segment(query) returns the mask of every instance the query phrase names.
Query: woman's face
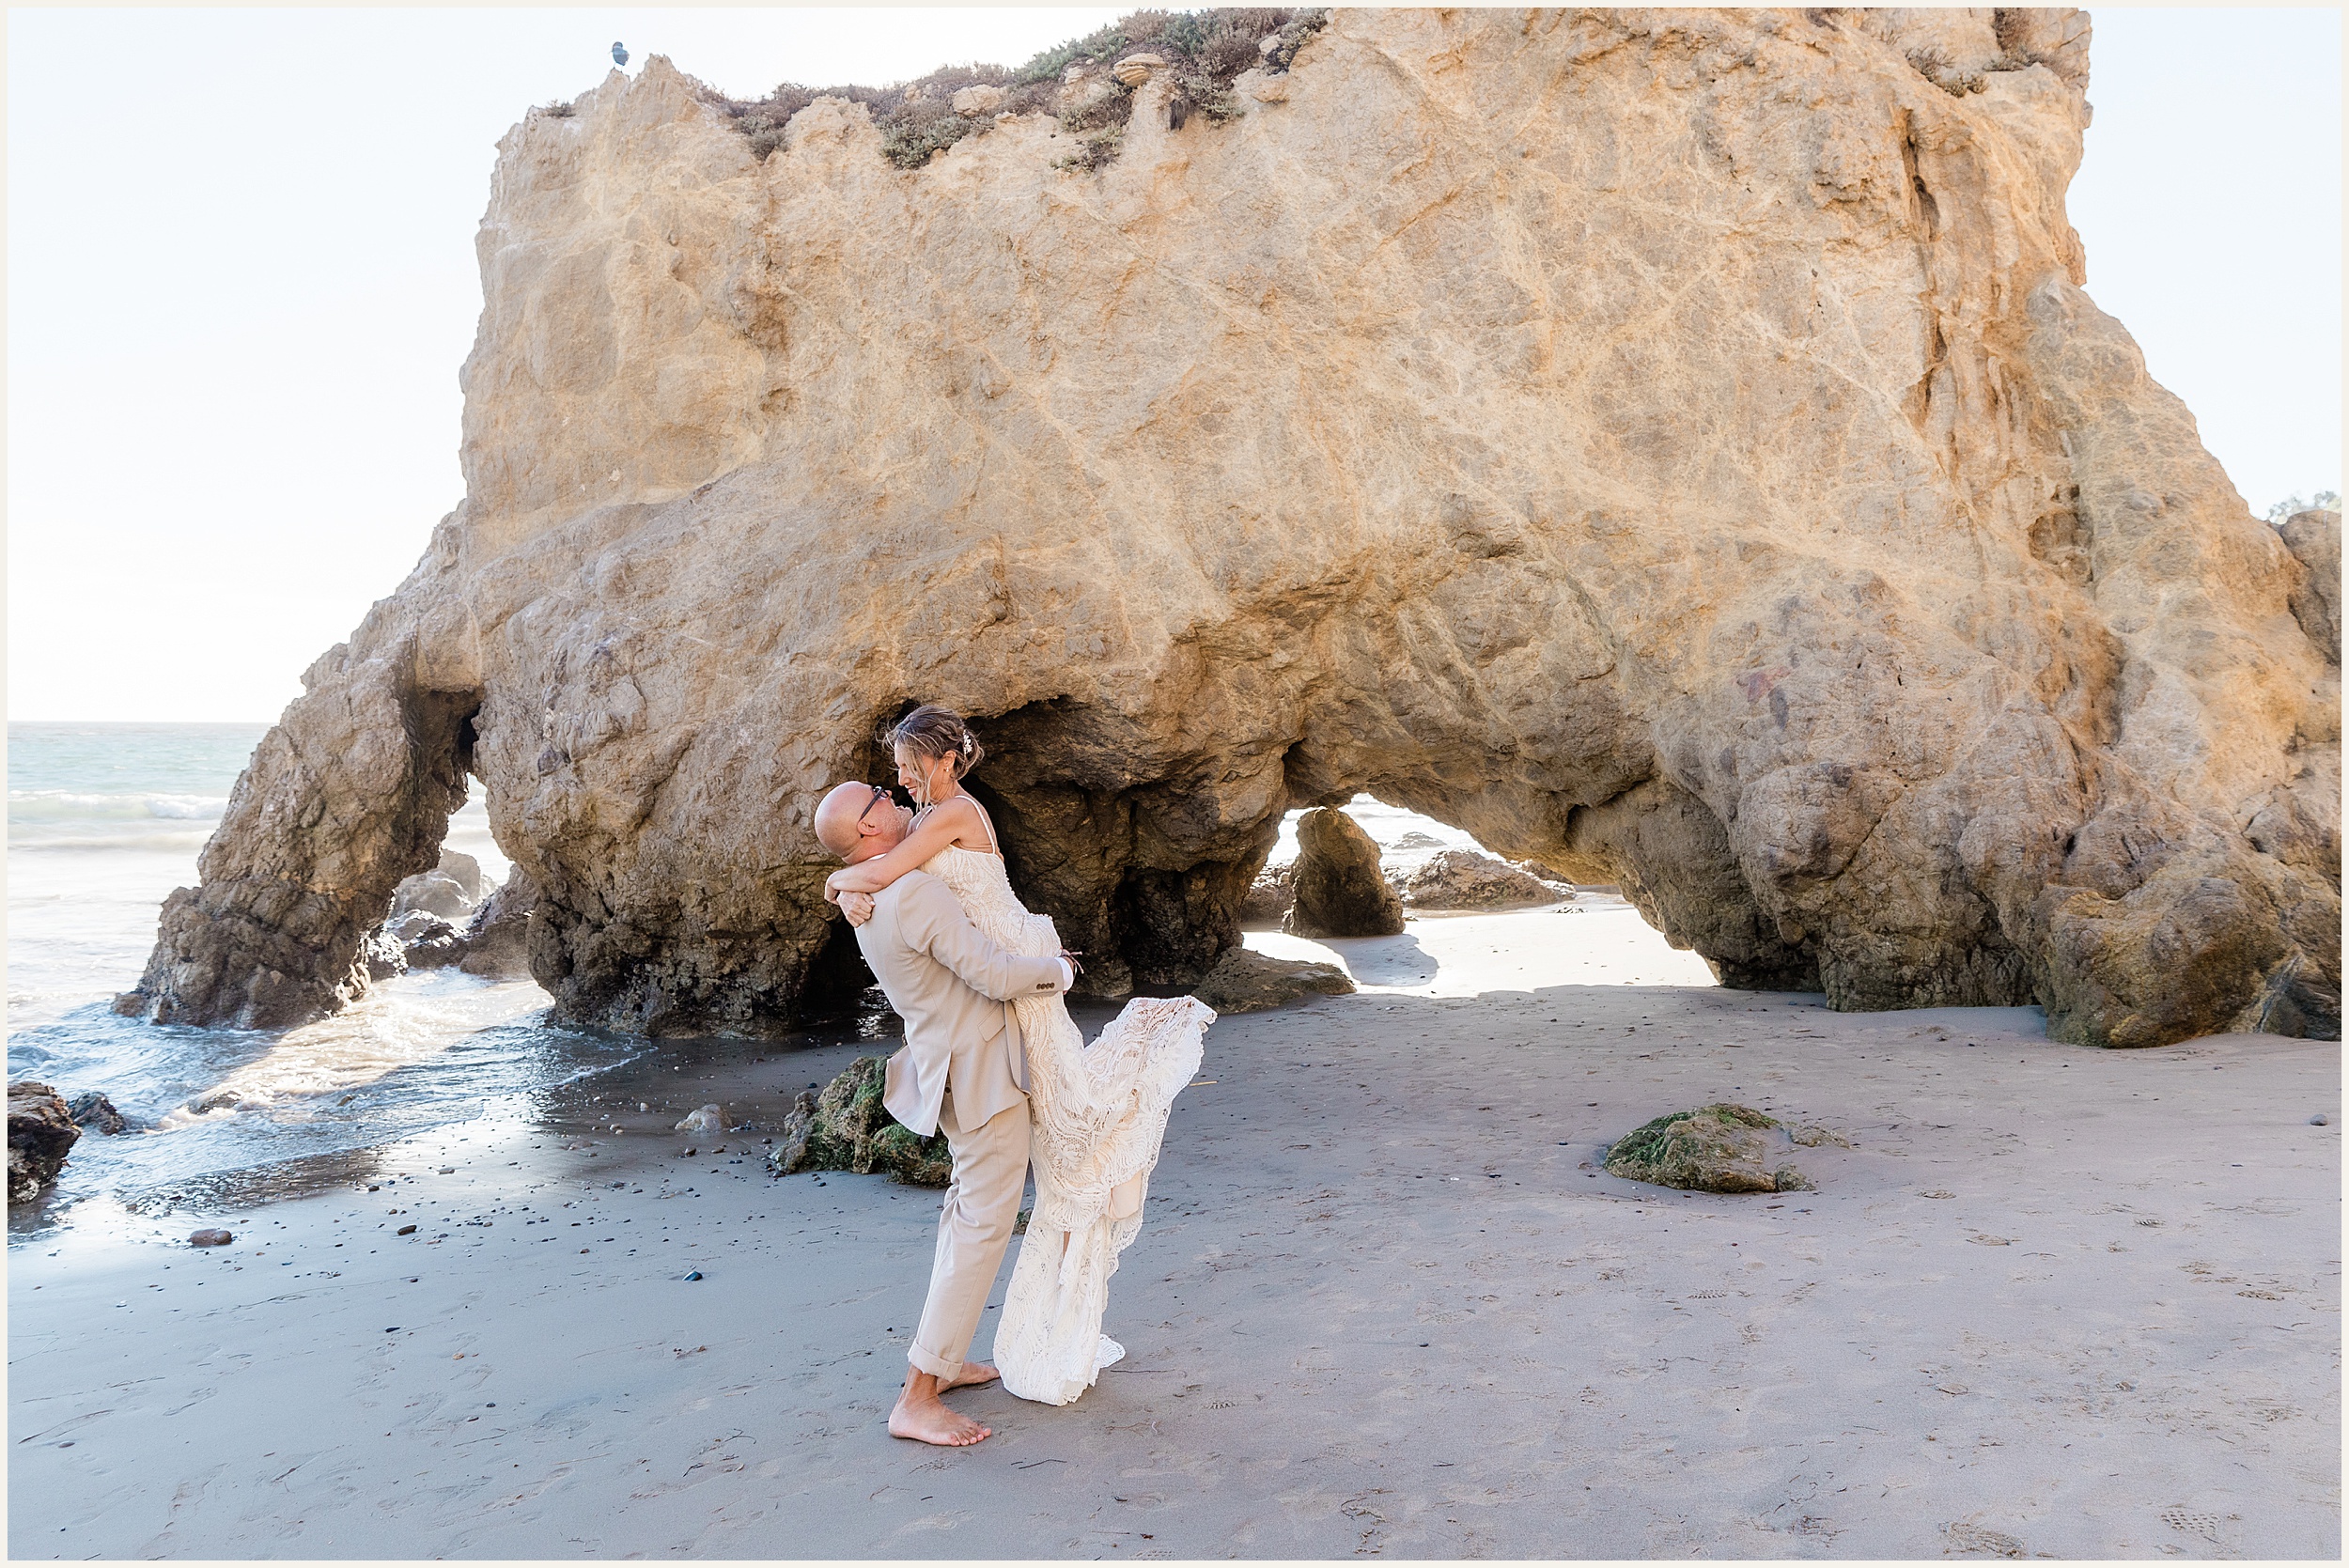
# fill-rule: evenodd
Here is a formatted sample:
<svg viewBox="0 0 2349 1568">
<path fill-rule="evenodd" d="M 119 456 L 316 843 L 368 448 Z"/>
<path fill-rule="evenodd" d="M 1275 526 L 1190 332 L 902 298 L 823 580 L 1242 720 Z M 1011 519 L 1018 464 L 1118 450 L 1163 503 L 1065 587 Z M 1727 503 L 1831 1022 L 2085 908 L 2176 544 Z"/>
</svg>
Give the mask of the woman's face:
<svg viewBox="0 0 2349 1568">
<path fill-rule="evenodd" d="M 893 749 L 898 784 L 918 800 L 926 803 L 931 799 L 934 785 L 941 781 L 951 760 L 945 757 L 925 758 L 901 742 Z"/>
</svg>

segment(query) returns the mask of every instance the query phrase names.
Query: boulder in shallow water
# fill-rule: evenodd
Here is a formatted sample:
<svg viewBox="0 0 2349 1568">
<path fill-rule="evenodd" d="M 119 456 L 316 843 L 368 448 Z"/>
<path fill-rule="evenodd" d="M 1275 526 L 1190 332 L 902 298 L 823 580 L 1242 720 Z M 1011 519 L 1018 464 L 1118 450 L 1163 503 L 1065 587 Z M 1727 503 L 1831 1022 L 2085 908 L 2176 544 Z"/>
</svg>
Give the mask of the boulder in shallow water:
<svg viewBox="0 0 2349 1568">
<path fill-rule="evenodd" d="M 1274 958 L 1237 947 L 1226 953 L 1191 994 L 1219 1014 L 1234 1014 L 1276 1008 L 1310 995 L 1340 995 L 1352 993 L 1356 988 L 1349 976 L 1338 967 L 1325 963 Z"/>
<path fill-rule="evenodd" d="M 1719 1103 L 1656 1118 L 1614 1143 L 1606 1154 L 1604 1169 L 1620 1177 L 1688 1190 L 1734 1193 L 1812 1190 L 1812 1184 L 1784 1158 L 1794 1141 L 1779 1121 L 1745 1106 Z"/>
<path fill-rule="evenodd" d="M 370 933 L 361 949 L 360 961 L 370 982 L 381 982 L 406 972 L 407 968 L 404 944 L 385 927 L 379 927 Z"/>
<path fill-rule="evenodd" d="M 860 1057 L 820 1093 L 801 1091 L 768 1159 L 778 1176 L 810 1171 L 841 1170 L 858 1173 L 879 1172 L 910 1185 L 944 1188 L 952 1176 L 952 1156 L 942 1133 L 925 1140 L 894 1120 L 881 1102 L 885 1078 L 885 1058 Z"/>
<path fill-rule="evenodd" d="M 81 1133 L 63 1099 L 52 1086 L 30 1079 L 10 1084 L 8 1091 L 8 1202 L 11 1206 L 38 1200 L 54 1181 Z"/>
<path fill-rule="evenodd" d="M 69 1115 L 77 1126 L 95 1129 L 103 1135 L 118 1135 L 131 1129 L 131 1123 L 103 1094 L 92 1091 L 77 1095 L 68 1105 Z"/>
<path fill-rule="evenodd" d="M 1305 812 L 1298 821 L 1299 850 L 1294 872 L 1295 899 L 1282 929 L 1307 938 L 1392 936 L 1405 929 L 1402 902 L 1382 873 L 1377 845 L 1346 814 L 1333 808 L 1318 808 Z"/>
<path fill-rule="evenodd" d="M 495 979 L 529 979 L 529 929 L 532 913 L 540 898 L 538 889 L 526 873 L 517 867 L 505 883 L 484 902 L 462 935 L 467 947 L 459 963 L 464 972 Z"/>
<path fill-rule="evenodd" d="M 469 855 L 443 848 L 438 866 L 403 879 L 396 886 L 392 909 L 395 918 L 418 909 L 454 921 L 472 912 L 482 897 L 482 877 L 478 862 Z"/>
<path fill-rule="evenodd" d="M 389 929 L 402 940 L 405 962 L 411 970 L 443 968 L 459 963 L 470 950 L 466 939 L 448 921 L 422 910 L 414 910 L 394 921 Z"/>
<path fill-rule="evenodd" d="M 1439 852 L 1403 880 L 1400 890 L 1401 900 L 1409 908 L 1452 910 L 1506 909 L 1553 904 L 1573 899 L 1572 888 L 1542 879 L 1495 858 L 1457 849 Z"/>
</svg>

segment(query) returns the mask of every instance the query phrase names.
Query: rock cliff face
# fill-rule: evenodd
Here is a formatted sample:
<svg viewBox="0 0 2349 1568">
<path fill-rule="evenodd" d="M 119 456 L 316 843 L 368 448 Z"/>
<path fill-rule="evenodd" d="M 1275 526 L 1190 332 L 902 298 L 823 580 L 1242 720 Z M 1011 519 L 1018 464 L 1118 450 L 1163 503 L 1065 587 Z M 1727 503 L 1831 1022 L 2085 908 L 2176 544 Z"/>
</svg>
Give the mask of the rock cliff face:
<svg viewBox="0 0 2349 1568">
<path fill-rule="evenodd" d="M 1167 128 L 1162 81 L 1143 84 L 1119 156 L 1098 173 L 1054 167 L 1068 141 L 1047 116 L 1011 116 L 913 172 L 885 163 L 863 107 L 818 99 L 765 161 L 663 60 L 519 124 L 504 141 L 479 242 L 486 306 L 464 374 L 466 494 L 406 583 L 319 663 L 257 755 L 126 1007 L 191 1022 L 281 1023 L 338 1005 L 366 985 L 353 960 L 400 879 L 429 867 L 467 771 L 483 781 L 498 842 L 538 887 L 528 961 L 567 1018 L 649 1032 L 778 1030 L 843 961 L 809 814 L 830 782 L 882 775 L 874 725 L 923 699 L 973 714 L 991 757 L 976 777 L 1029 901 L 1055 916 L 1097 988 L 1195 982 L 1236 939 L 1235 914 L 1286 809 L 1372 790 L 1582 882 L 1613 883 L 1734 985 L 1822 987 L 1841 1008 L 2039 1001 L 2066 1039 L 2141 1046 L 2230 1026 L 2337 1032 L 2340 917 L 2337 603 L 2338 518 L 2291 545 L 2253 518 L 2120 325 L 2094 306 L 2063 203 L 2086 121 L 2086 20 L 2075 11 L 1340 11 L 1236 122 Z"/>
</svg>

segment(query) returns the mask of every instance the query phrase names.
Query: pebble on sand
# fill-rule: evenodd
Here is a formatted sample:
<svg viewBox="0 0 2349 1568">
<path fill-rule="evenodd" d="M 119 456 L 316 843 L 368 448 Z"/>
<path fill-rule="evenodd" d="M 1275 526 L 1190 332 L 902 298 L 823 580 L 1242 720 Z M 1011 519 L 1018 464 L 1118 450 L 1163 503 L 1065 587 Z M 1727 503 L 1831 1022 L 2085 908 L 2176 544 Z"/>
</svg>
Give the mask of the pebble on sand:
<svg viewBox="0 0 2349 1568">
<path fill-rule="evenodd" d="M 223 1229 L 199 1229 L 189 1236 L 189 1244 L 197 1247 L 214 1247 L 229 1245 L 234 1239 L 232 1232 Z"/>
</svg>

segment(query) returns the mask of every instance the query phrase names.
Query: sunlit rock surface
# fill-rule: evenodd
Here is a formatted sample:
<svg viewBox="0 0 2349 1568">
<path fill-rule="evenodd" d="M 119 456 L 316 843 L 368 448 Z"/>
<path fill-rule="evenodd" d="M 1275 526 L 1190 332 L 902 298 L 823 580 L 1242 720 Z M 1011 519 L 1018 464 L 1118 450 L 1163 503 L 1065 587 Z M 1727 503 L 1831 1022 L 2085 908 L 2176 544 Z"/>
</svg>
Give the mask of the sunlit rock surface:
<svg viewBox="0 0 2349 1568">
<path fill-rule="evenodd" d="M 2095 307 L 2063 202 L 2086 123 L 2087 20 L 2077 11 L 1341 11 L 1237 122 L 1166 129 L 1163 79 L 1144 83 L 1120 156 L 1098 174 L 1054 168 L 1068 145 L 1049 116 L 1013 117 L 910 173 L 885 163 L 863 108 L 819 99 L 764 163 L 664 60 L 518 124 L 503 142 L 478 243 L 486 305 L 463 378 L 465 494 L 408 581 L 327 655 L 257 753 L 126 1008 L 190 1022 L 288 1023 L 362 992 L 361 944 L 477 775 L 500 846 L 538 887 L 527 958 L 564 1017 L 626 1030 L 774 1032 L 851 964 L 829 920 L 809 813 L 829 783 L 884 772 L 874 726 L 921 699 L 972 713 L 992 755 L 979 775 L 1024 897 L 1056 918 L 1097 990 L 1194 984 L 1236 940 L 1236 914 L 1287 809 L 1370 792 L 1463 827 L 1492 850 L 1624 893 L 1733 985 L 1823 988 L 1839 1008 L 2041 1001 L 2065 1039 L 2141 1046 L 2226 1027 L 2338 1032 L 2339 667 L 2325 556 L 2256 521 L 2120 324 Z"/>
</svg>

